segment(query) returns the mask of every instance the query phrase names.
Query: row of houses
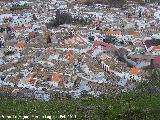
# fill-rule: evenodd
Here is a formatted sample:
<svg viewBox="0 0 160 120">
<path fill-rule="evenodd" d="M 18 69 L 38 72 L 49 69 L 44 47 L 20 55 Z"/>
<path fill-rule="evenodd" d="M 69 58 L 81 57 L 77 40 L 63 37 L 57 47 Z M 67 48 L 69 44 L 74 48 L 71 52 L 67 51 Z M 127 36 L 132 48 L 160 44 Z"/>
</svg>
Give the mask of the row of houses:
<svg viewBox="0 0 160 120">
<path fill-rule="evenodd" d="M 89 94 L 96 96 L 110 93 L 119 94 L 126 91 L 134 89 L 136 82 L 141 81 L 146 68 L 159 68 L 160 63 L 159 61 L 160 57 L 159 38 L 159 30 L 158 25 L 159 25 L 157 12 L 159 11 L 158 5 L 152 6 L 153 5 L 142 6 L 137 4 L 135 5 L 131 5 L 125 10 L 118 8 L 111 8 L 106 10 L 106 5 L 98 5 L 93 9 L 94 6 L 87 6 L 82 4 L 76 3 L 73 5 L 65 1 L 58 0 L 54 2 L 47 2 L 35 1 L 26 4 L 32 5 L 32 10 L 20 10 L 13 14 L 4 14 L 0 15 L 1 33 L 0 32 L 2 42 L 0 54 L 0 63 L 1 67 L 0 72 L 0 82 L 2 86 L 7 85 L 11 87 L 17 86 L 19 88 L 25 88 L 35 90 L 44 89 L 47 91 L 55 91 L 59 88 L 59 92 L 64 90 L 76 98 L 80 96 L 85 90 Z M 65 24 L 47 29 L 45 24 L 56 18 L 56 12 L 58 8 L 62 13 L 67 12 L 73 17 L 82 18 L 92 21 L 88 24 L 83 26 L 71 24 Z M 45 96 L 43 91 L 40 96 L 38 92 L 37 99 L 40 99 Z M 147 10 L 152 11 L 154 15 L 145 15 Z M 8 19 L 11 18 L 11 20 L 6 21 L 3 19 Z M 12 5 L 9 1 L 7 4 Z M 131 15 L 126 14 L 127 12 Z"/>
</svg>

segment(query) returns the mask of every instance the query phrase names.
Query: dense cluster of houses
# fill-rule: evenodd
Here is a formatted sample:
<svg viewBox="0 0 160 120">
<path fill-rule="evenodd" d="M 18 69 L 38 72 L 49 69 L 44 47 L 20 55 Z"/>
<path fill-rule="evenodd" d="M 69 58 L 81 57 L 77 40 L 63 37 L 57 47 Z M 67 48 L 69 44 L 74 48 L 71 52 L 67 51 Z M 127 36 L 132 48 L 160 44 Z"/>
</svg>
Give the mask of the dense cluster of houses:
<svg viewBox="0 0 160 120">
<path fill-rule="evenodd" d="M 1 92 L 7 93 L 15 95 L 24 94 L 27 96 L 33 96 L 37 99 L 41 99 L 48 100 L 54 97 L 53 92 L 57 93 L 57 92 L 65 94 L 60 97 L 69 95 L 74 98 L 82 96 L 85 94 L 94 96 L 98 96 L 102 94 L 121 94 L 124 92 L 134 89 L 137 82 L 141 81 L 146 69 L 160 68 L 160 17 L 160 6 L 157 4 L 149 4 L 142 6 L 132 3 L 128 4 L 129 7 L 121 8 L 110 8 L 106 5 L 96 4 L 92 6 L 88 6 L 77 3 L 73 0 L 68 1 L 56 0 L 51 0 L 47 2 L 43 2 L 36 0 L 32 2 L 18 0 L 20 1 L 8 2 L 1 2 L 0 15 L 0 84 Z M 63 12 L 67 12 L 73 17 L 84 18 L 92 20 L 92 23 L 85 26 L 68 24 L 63 24 L 58 27 L 50 29 L 46 28 L 45 24 L 56 17 L 56 13 L 57 9 Z M 16 4 L 22 5 L 26 4 L 33 9 L 9 11 L 9 8 Z"/>
</svg>

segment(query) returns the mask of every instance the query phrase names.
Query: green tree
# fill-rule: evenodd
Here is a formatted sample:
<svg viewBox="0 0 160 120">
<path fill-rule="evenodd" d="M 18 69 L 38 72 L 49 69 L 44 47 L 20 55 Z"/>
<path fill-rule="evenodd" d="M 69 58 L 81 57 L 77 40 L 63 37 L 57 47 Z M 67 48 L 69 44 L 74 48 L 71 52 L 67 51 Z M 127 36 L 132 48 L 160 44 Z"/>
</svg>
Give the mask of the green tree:
<svg viewBox="0 0 160 120">
<path fill-rule="evenodd" d="M 142 82 L 137 86 L 137 90 L 142 93 L 144 93 L 144 92 L 148 94 L 155 94 L 160 93 L 160 69 L 153 69 L 149 70 L 145 73 L 144 78 L 143 80 L 142 78 Z"/>
<path fill-rule="evenodd" d="M 33 20 L 37 20 L 37 18 L 35 14 L 33 14 L 33 18 L 32 16 Z"/>
<path fill-rule="evenodd" d="M 94 36 L 90 36 L 87 38 L 91 41 L 90 42 L 94 41 L 95 37 L 94 39 Z"/>
</svg>

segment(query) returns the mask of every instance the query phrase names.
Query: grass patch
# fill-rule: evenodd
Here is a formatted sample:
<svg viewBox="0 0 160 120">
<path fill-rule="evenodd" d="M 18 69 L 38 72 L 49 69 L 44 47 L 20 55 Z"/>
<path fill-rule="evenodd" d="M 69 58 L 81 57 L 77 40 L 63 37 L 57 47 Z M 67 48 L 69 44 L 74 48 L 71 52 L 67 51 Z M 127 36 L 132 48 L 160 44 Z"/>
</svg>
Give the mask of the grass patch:
<svg viewBox="0 0 160 120">
<path fill-rule="evenodd" d="M 158 120 L 160 117 L 160 95 L 151 95 L 149 96 L 145 94 L 141 95 L 133 94 L 129 93 L 122 96 L 114 97 L 109 97 L 91 98 L 87 99 L 67 100 L 58 100 L 46 102 L 29 100 L 30 101 L 21 100 L 17 100 L 9 98 L 0 97 L 0 115 L 5 115 L 3 116 L 11 115 L 24 116 L 22 115 L 35 116 L 52 115 L 52 120 L 56 119 L 54 120 L 60 119 L 60 115 L 66 115 L 66 118 L 66 119 L 70 119 L 67 115 L 76 115 L 76 119 L 81 120 L 129 120 Z"/>
</svg>

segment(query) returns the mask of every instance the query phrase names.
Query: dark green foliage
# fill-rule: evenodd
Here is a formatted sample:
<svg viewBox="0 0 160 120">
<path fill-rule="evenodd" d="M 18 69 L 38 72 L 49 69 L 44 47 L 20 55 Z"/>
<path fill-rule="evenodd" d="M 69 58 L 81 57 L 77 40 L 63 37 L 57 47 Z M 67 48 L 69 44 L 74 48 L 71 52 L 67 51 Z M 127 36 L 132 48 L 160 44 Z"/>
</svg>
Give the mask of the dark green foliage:
<svg viewBox="0 0 160 120">
<path fill-rule="evenodd" d="M 131 120 L 146 120 L 146 115 L 147 117 L 146 112 L 138 110 L 133 110 L 131 111 L 123 112 L 122 114 L 117 116 L 117 120 L 121 120 L 125 119 L 128 120 L 126 119 Z"/>
<path fill-rule="evenodd" d="M 4 52 L 5 57 L 6 56 L 9 55 L 14 54 L 14 51 L 6 51 L 8 52 Z"/>
<path fill-rule="evenodd" d="M 57 21 L 54 19 L 53 19 L 48 23 L 46 23 L 46 27 L 48 28 L 57 27 L 59 26 Z"/>
<path fill-rule="evenodd" d="M 160 70 L 158 69 L 150 69 L 152 70 L 148 70 L 144 78 L 144 80 L 142 80 L 142 81 L 137 87 L 138 92 L 143 93 L 145 92 L 146 93 L 150 95 L 155 94 L 160 94 Z"/>
<path fill-rule="evenodd" d="M 129 41 L 129 43 L 128 41 L 129 45 L 133 45 L 133 42 Z"/>
<path fill-rule="evenodd" d="M 91 41 L 94 41 L 95 37 L 94 39 L 94 36 L 90 36 L 87 38 Z"/>
<path fill-rule="evenodd" d="M 158 0 L 150 0 L 150 3 L 153 3 L 158 2 L 159 4 L 160 1 Z"/>
<path fill-rule="evenodd" d="M 16 4 L 14 5 L 10 8 L 10 11 L 14 11 L 18 10 L 29 9 L 30 8 L 27 4 L 21 5 Z"/>
<path fill-rule="evenodd" d="M 83 3 L 85 4 L 89 6 L 89 5 L 98 4 L 108 4 L 112 7 L 122 7 L 126 2 L 126 0 L 87 0 Z"/>
<path fill-rule="evenodd" d="M 56 13 L 56 18 L 51 20 L 49 23 L 46 23 L 46 27 L 48 28 L 57 27 L 60 25 L 67 24 L 71 24 L 78 25 L 76 24 L 84 26 L 91 23 L 91 20 L 86 19 L 82 18 L 72 18 L 72 16 L 68 13 L 60 13 L 58 10 Z"/>
<path fill-rule="evenodd" d="M 3 22 L 5 23 L 13 21 L 12 20 L 12 18 L 3 18 Z"/>
<path fill-rule="evenodd" d="M 77 120 L 89 120 L 87 119 L 96 120 L 148 120 L 158 120 L 159 117 L 160 119 L 160 96 L 151 95 L 153 96 L 149 97 L 148 95 L 144 94 L 140 95 L 131 93 L 129 93 L 122 96 L 103 97 L 97 98 L 93 98 L 74 100 L 56 100 L 48 102 L 43 102 L 30 100 L 26 101 L 22 100 L 15 100 L 11 98 L 6 97 L 2 97 L 2 95 L 0 95 L 0 100 L 2 104 L 0 104 L 0 114 L 7 115 L 30 115 L 28 116 L 35 115 L 41 116 L 46 115 L 50 115 L 54 116 L 53 120 L 58 120 L 60 115 L 70 115 L 68 114 L 77 115 Z"/>
<path fill-rule="evenodd" d="M 158 45 L 160 45 L 160 39 L 153 39 L 153 44 L 157 46 Z"/>
<path fill-rule="evenodd" d="M 91 20 L 83 18 L 73 18 L 72 24 L 73 23 L 75 25 L 79 25 L 83 26 L 87 25 L 91 23 Z"/>
<path fill-rule="evenodd" d="M 2 33 L 6 30 L 4 28 L 0 28 L 0 33 Z"/>
<path fill-rule="evenodd" d="M 33 20 L 37 20 L 37 18 L 35 14 L 33 14 L 33 18 L 32 16 Z"/>
<path fill-rule="evenodd" d="M 57 10 L 56 14 L 56 18 L 51 20 L 49 23 L 46 23 L 46 27 L 48 28 L 57 27 L 60 25 L 65 24 L 71 24 L 72 22 L 72 16 L 68 13 L 59 13 L 61 12 Z"/>
<path fill-rule="evenodd" d="M 89 6 L 95 4 L 109 4 L 110 1 L 108 0 L 85 0 L 84 4 L 88 5 Z"/>
<path fill-rule="evenodd" d="M 119 8 L 123 7 L 124 4 L 126 4 L 126 0 L 107 0 L 109 1 L 109 5 L 112 7 L 121 7 Z"/>
<path fill-rule="evenodd" d="M 0 43 L 0 47 L 1 49 L 3 45 L 4 47 L 4 44 L 1 40 Z"/>
<path fill-rule="evenodd" d="M 70 24 L 72 21 L 72 16 L 68 13 L 60 13 L 58 10 L 56 13 L 56 19 L 55 19 L 58 25 L 66 24 Z"/>
<path fill-rule="evenodd" d="M 106 35 L 103 40 L 103 42 L 110 43 L 116 43 L 114 42 L 118 39 L 114 36 L 108 35 Z"/>
<path fill-rule="evenodd" d="M 47 38 L 47 44 L 51 43 L 51 39 L 49 35 Z"/>
<path fill-rule="evenodd" d="M 144 5 L 148 2 L 146 2 L 142 0 L 86 0 L 81 2 L 83 2 L 83 3 L 89 6 L 91 5 L 98 4 L 106 4 L 110 6 L 111 7 L 117 7 L 121 8 L 125 5 L 127 1 L 133 1 L 139 3 L 140 5 Z M 150 3 L 154 3 L 156 2 L 160 3 L 160 1 L 158 0 L 150 0 L 149 4 Z"/>
<path fill-rule="evenodd" d="M 84 90 L 82 91 L 81 92 L 81 96 L 82 98 L 86 98 L 88 95 L 88 91 Z"/>
</svg>

